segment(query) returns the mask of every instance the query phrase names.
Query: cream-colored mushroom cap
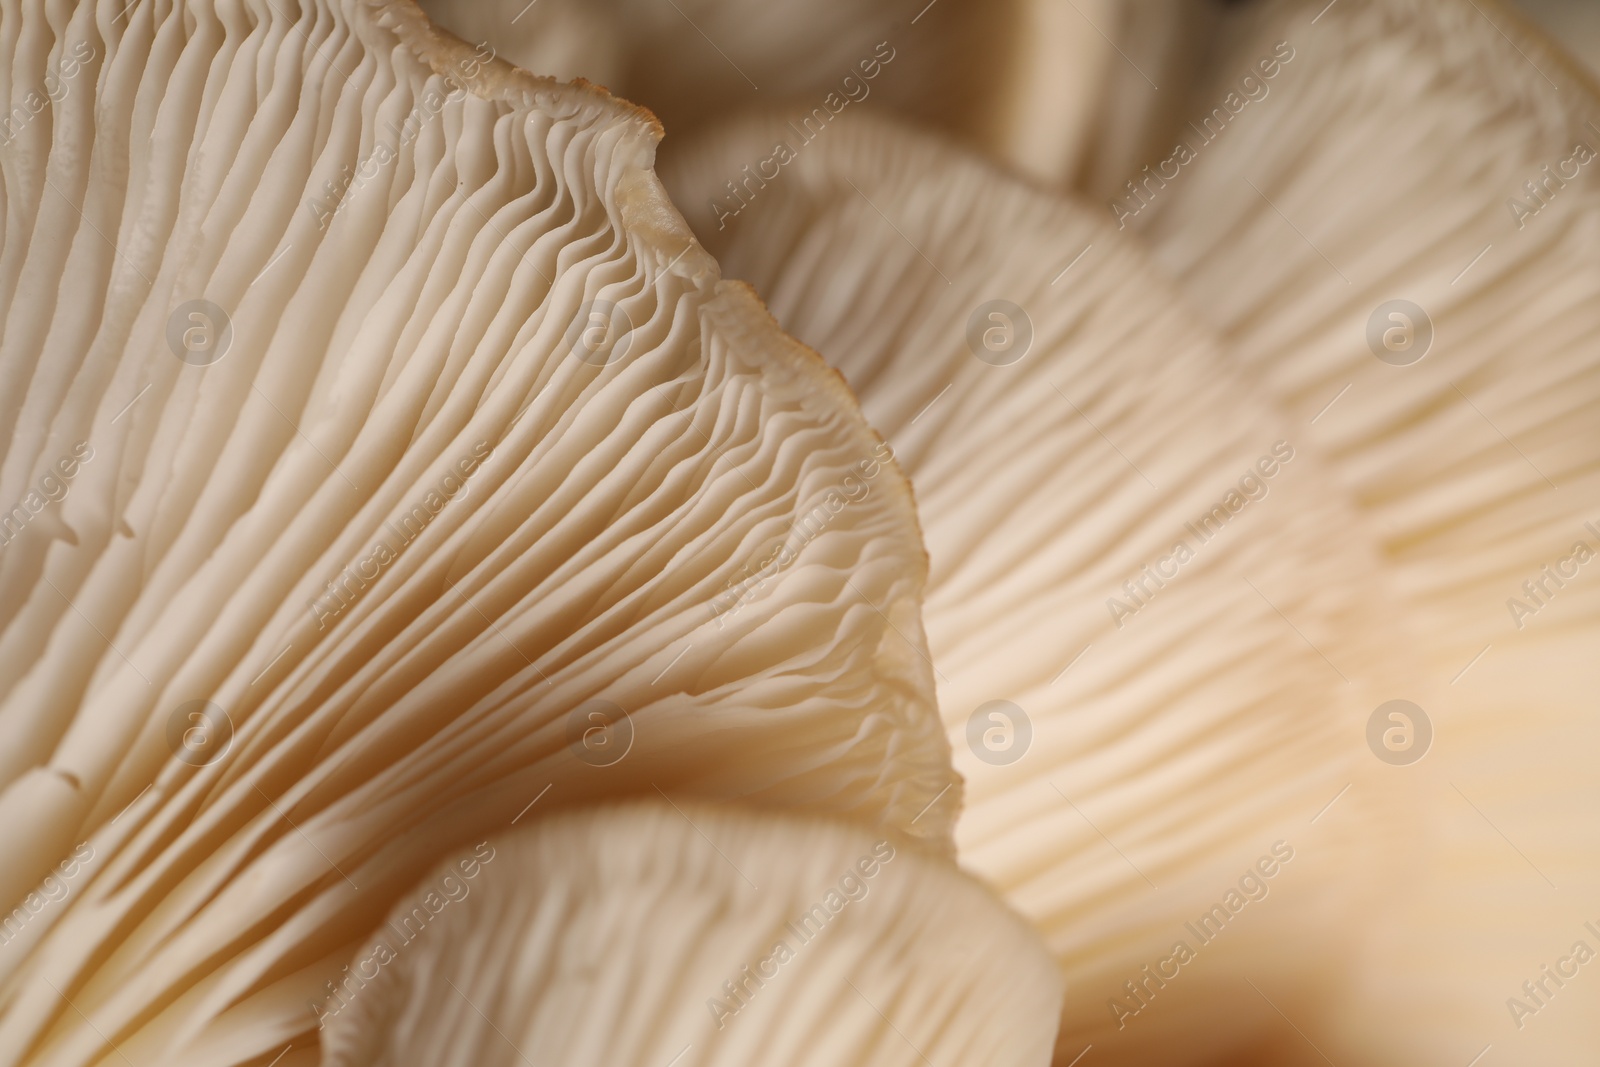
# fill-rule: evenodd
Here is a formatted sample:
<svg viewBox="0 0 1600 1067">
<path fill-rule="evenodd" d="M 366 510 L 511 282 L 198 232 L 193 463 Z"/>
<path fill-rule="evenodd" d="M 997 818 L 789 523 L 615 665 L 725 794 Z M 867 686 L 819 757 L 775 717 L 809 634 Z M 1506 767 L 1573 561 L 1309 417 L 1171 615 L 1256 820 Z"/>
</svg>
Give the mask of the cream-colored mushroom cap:
<svg viewBox="0 0 1600 1067">
<path fill-rule="evenodd" d="M 1365 1055 L 1381 1061 L 1469 1060 L 1493 1044 L 1482 1062 L 1585 1063 L 1600 1040 L 1594 992 L 1543 978 L 1541 967 L 1571 967 L 1577 938 L 1594 950 L 1597 851 L 1594 694 L 1600 682 L 1600 507 L 1600 359 L 1600 96 L 1591 77 L 1502 3 L 1485 0 L 1342 0 L 1319 16 L 1323 3 L 1266 4 L 1215 62 L 1202 111 L 1222 104 L 1244 70 L 1280 45 L 1293 52 L 1264 98 L 1245 107 L 1131 220 L 1236 352 L 1292 411 L 1317 421 L 1312 429 L 1381 541 L 1383 562 L 1420 622 L 1410 639 L 1417 670 L 1439 681 L 1438 752 L 1414 770 L 1418 797 L 1435 818 L 1417 844 L 1422 877 L 1393 880 L 1372 921 L 1384 928 L 1341 1031 L 1365 1036 Z"/>
<path fill-rule="evenodd" d="M 1062 982 L 1050 957 L 1024 923 L 970 878 L 895 839 L 844 824 L 660 799 L 653 802 L 569 812 L 489 838 L 426 876 L 360 951 L 321 1005 L 326 1067 L 369 1067 L 419 1063 L 485 1066 L 558 1063 L 572 1067 L 727 1067 L 756 1063 L 799 1067 L 1042 1066 L 1049 1061 Z"/>
<path fill-rule="evenodd" d="M 1117 203 L 1237 354 L 1290 409 L 1308 420 L 1327 407 L 1312 429 L 1377 530 L 1403 590 L 1431 613 L 1422 639 L 1457 671 L 1487 643 L 1508 641 L 1532 624 L 1506 602 L 1517 597 L 1545 630 L 1600 619 L 1600 583 L 1576 583 L 1540 611 L 1555 584 L 1530 596 L 1520 585 L 1569 553 L 1600 486 L 1600 446 L 1590 428 L 1600 401 L 1600 365 L 1591 357 L 1600 335 L 1600 188 L 1588 175 L 1600 161 L 1599 97 L 1589 79 L 1500 4 L 1473 0 L 1343 0 L 1314 23 L 1318 3 L 1266 4 L 1215 63 L 1194 125 L 1177 134 L 1198 156 L 1169 181 L 1132 174 L 1140 194 L 1124 190 Z M 1275 55 L 1292 57 L 1236 115 L 1239 78 Z"/>
<path fill-rule="evenodd" d="M 1347 786 L 1387 770 L 1365 747 L 1368 716 L 1395 693 L 1401 644 L 1376 639 L 1389 604 L 1371 542 L 1300 424 L 1281 418 L 1248 379 L 1230 371 L 1214 340 L 1155 266 L 1084 206 L 1034 192 L 948 144 L 887 124 L 858 122 L 794 152 L 781 171 L 739 204 L 717 190 L 756 147 L 783 137 L 783 125 L 739 124 L 684 152 L 665 180 L 729 273 L 755 282 L 782 323 L 839 366 L 911 475 L 932 562 L 926 617 L 942 712 L 969 801 L 956 831 L 960 858 L 1040 927 L 1069 977 L 1061 1053 L 1184 1062 L 1247 1042 L 1283 1021 L 1245 980 L 1316 1013 L 1327 1001 L 1308 987 L 1337 980 L 1342 956 L 1362 940 L 1349 919 L 1369 896 L 1366 856 L 1390 856 L 1390 833 L 1404 837 L 1405 809 L 1385 825 L 1381 784 L 1362 784 L 1315 824 L 1310 821 Z M 1278 840 L 1298 857 L 1271 885 L 1272 900 L 1240 915 L 1223 938 L 1241 951 L 1202 947 L 1188 930 Z M 1145 1009 L 1126 987 L 1182 940 L 1206 959 Z M 1313 951 L 1283 949 L 1290 930 L 1296 938 L 1328 934 Z M 1204 1045 L 1172 1036 L 1204 1025 Z"/>
<path fill-rule="evenodd" d="M 837 813 L 945 848 L 959 796 L 936 715 L 919 611 L 925 564 L 906 483 L 835 373 L 778 330 L 745 285 L 722 282 L 650 172 L 659 130 L 650 115 L 589 88 L 536 78 L 432 28 L 410 2 L 25 5 L 0 26 L 7 113 L 47 80 L 52 103 L 17 129 L 3 154 L 5 225 L 0 253 L 0 522 L 0 907 L 16 910 L 0 947 L 0 1063 L 263 1063 L 314 1029 L 305 1001 L 440 852 L 540 804 L 659 788 Z"/>
</svg>

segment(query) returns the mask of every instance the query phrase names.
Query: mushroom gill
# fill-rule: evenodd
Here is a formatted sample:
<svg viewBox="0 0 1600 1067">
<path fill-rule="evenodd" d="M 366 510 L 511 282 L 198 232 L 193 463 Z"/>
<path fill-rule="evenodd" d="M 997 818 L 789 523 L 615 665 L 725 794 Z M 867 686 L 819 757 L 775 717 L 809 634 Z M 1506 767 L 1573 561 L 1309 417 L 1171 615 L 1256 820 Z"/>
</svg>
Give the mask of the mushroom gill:
<svg viewBox="0 0 1600 1067">
<path fill-rule="evenodd" d="M 1585 1063 L 1600 1040 L 1600 1016 L 1538 971 L 1565 959 L 1594 917 L 1597 783 L 1593 694 L 1600 683 L 1600 590 L 1589 563 L 1600 551 L 1600 439 L 1594 431 L 1600 412 L 1600 93 L 1591 75 L 1503 4 L 1484 0 L 1342 0 L 1323 13 L 1321 3 L 1263 4 L 1211 68 L 1217 86 L 1283 40 L 1299 53 L 1262 99 L 1219 127 L 1213 114 L 1202 155 L 1170 182 L 1151 183 L 1130 222 L 1247 365 L 1288 409 L 1316 422 L 1311 428 L 1374 533 L 1412 627 L 1413 674 L 1437 687 L 1440 758 L 1416 769 L 1412 807 L 1430 815 L 1414 846 L 1420 877 L 1396 880 L 1370 922 L 1379 932 L 1341 1030 L 1362 1037 L 1363 1055 L 1402 1062 L 1510 1056 L 1537 1063 Z"/>
<path fill-rule="evenodd" d="M 1409 816 L 1380 817 L 1393 791 L 1361 740 L 1371 709 L 1394 696 L 1404 663 L 1377 626 L 1390 599 L 1369 537 L 1305 434 L 1240 374 L 1151 261 L 1084 206 L 1031 190 L 956 147 L 888 123 L 854 120 L 807 144 L 781 120 L 736 123 L 679 151 L 664 180 L 727 272 L 755 283 L 784 327 L 828 355 L 857 391 L 868 419 L 890 440 L 912 480 L 932 564 L 925 613 L 943 718 L 969 798 L 956 831 L 959 857 L 1040 928 L 1068 977 L 1061 1052 L 1069 1058 L 1089 1043 L 1122 1062 L 1192 1062 L 1247 1045 L 1282 1022 L 1248 985 L 1267 985 L 1302 1018 L 1327 1010 L 1343 966 L 1362 950 L 1358 916 L 1376 891 L 1372 870 L 1402 870 Z M 1277 840 L 1301 857 L 1269 891 L 1279 895 L 1228 930 L 1224 948 L 1206 949 L 1187 929 Z M 1128 1021 L 1146 1004 L 1128 991 L 1154 959 L 1171 959 L 1176 938 L 1206 957 L 1204 974 L 1157 995 L 1164 1026 Z M 782 157 L 781 172 L 734 201 L 723 182 L 761 155 Z M 1326 819 L 1311 822 L 1355 778 L 1365 784 Z M 1174 1047 L 1170 1033 L 1199 1025 L 1208 1042 Z M 1291 930 L 1317 947 L 1297 954 L 1274 951 Z"/>
<path fill-rule="evenodd" d="M 1600 1029 L 1582 967 L 1596 954 L 1599 636 L 1600 338 L 1600 86 L 1498 0 L 0 0 L 0 1065 L 286 1067 L 328 1063 L 886 1064 L 1229 1065 L 1589 1063 Z"/>
<path fill-rule="evenodd" d="M 1222 101 L 1227 84 L 1282 41 L 1298 55 L 1236 118 L 1208 113 L 1176 138 L 1200 153 L 1172 179 L 1159 161 L 1109 206 L 1143 236 L 1236 354 L 1289 410 L 1308 420 L 1327 408 L 1311 430 L 1375 528 L 1400 587 L 1428 619 L 1419 636 L 1454 671 L 1488 643 L 1513 638 L 1527 618 L 1507 611 L 1512 595 L 1538 608 L 1519 585 L 1579 537 L 1600 484 L 1600 446 L 1590 428 L 1600 397 L 1600 367 L 1591 356 L 1600 338 L 1600 192 L 1589 174 L 1600 157 L 1600 97 L 1588 76 L 1500 5 L 1467 0 L 1343 0 L 1318 19 L 1318 3 L 1263 4 L 1213 65 L 1204 98 Z M 1541 624 L 1591 626 L 1600 615 L 1600 586 L 1567 591 Z"/>
<path fill-rule="evenodd" d="M 925 566 L 905 479 L 835 374 L 776 328 L 746 286 L 722 282 L 650 172 L 660 129 L 650 115 L 590 88 L 538 79 L 433 28 L 411 2 L 8 5 L 0 38 L 7 109 L 47 70 L 70 84 L 5 150 L 0 286 L 0 499 L 10 502 L 0 576 L 0 902 L 29 906 L 0 949 L 0 1063 L 90 1064 L 118 1054 L 160 1063 L 263 1062 L 315 1026 L 304 1002 L 438 855 L 528 808 L 659 789 L 831 812 L 945 849 L 959 796 L 936 715 L 918 609 Z M 31 906 L 70 863 L 66 896 Z"/>
</svg>

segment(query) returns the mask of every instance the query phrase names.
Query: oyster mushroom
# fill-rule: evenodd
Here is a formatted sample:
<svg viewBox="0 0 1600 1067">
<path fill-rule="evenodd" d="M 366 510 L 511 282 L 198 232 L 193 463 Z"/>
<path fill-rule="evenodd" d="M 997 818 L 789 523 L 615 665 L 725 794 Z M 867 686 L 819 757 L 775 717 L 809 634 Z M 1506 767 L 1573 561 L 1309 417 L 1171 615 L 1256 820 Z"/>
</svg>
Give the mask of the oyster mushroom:
<svg viewBox="0 0 1600 1067">
<path fill-rule="evenodd" d="M 1020 1067 L 1048 1064 L 1062 984 L 1051 960 L 1027 926 L 972 880 L 894 839 L 847 825 L 705 805 L 655 801 L 554 815 L 450 859 L 426 876 L 360 951 L 321 1004 L 326 1067 L 371 1067 L 414 1063 L 496 1065 L 543 1063 L 694 1067 L 759 1063 L 856 1067 L 936 1063 Z"/>
<path fill-rule="evenodd" d="M 1600 447 L 1593 429 L 1600 406 L 1600 199 L 1593 173 L 1600 164 L 1600 96 L 1591 75 L 1504 5 L 1483 0 L 1342 0 L 1319 17 L 1320 3 L 1265 5 L 1213 67 L 1221 80 L 1284 40 L 1300 53 L 1259 105 L 1253 104 L 1131 222 L 1230 342 L 1230 348 L 1291 409 L 1316 420 L 1313 430 L 1374 529 L 1409 614 L 1415 674 L 1438 680 L 1449 745 L 1416 779 L 1411 807 L 1429 809 L 1419 877 L 1395 880 L 1371 922 L 1384 926 L 1342 1029 L 1367 1038 L 1366 1054 L 1412 1062 L 1490 1052 L 1534 1062 L 1582 1062 L 1600 1040 L 1600 1017 L 1539 974 L 1580 938 L 1597 945 L 1575 916 L 1594 895 L 1595 811 L 1594 643 L 1600 636 L 1600 584 L 1594 580 Z"/>
<path fill-rule="evenodd" d="M 1251 103 L 1170 182 L 1151 183 L 1144 204 L 1125 193 L 1118 203 L 1237 355 L 1291 411 L 1316 422 L 1312 431 L 1376 528 L 1401 590 L 1428 616 L 1419 636 L 1452 674 L 1489 643 L 1518 633 L 1509 596 L 1536 612 L 1557 586 L 1530 595 L 1521 586 L 1580 538 L 1600 481 L 1600 449 L 1588 429 L 1600 399 L 1600 365 L 1591 357 L 1600 329 L 1600 260 L 1593 254 L 1600 199 L 1586 173 L 1600 165 L 1599 97 L 1589 76 L 1501 6 L 1468 0 L 1342 0 L 1314 23 L 1319 3 L 1265 4 L 1214 63 L 1203 108 L 1281 40 L 1297 53 L 1259 103 Z M 1557 615 L 1584 627 L 1600 619 L 1600 584 L 1562 590 Z"/>
<path fill-rule="evenodd" d="M 4 20 L 8 105 L 32 79 L 76 57 L 70 88 L 2 153 L 6 212 L 0 264 L 0 500 L 29 502 L 36 486 L 55 498 L 0 549 L 0 900 L 27 908 L 0 946 L 0 1062 L 86 1064 L 119 1054 L 170 1063 L 265 1061 L 314 1028 L 305 1001 L 438 854 L 541 803 L 659 788 L 832 812 L 944 848 L 960 793 L 952 784 L 917 612 L 925 564 L 904 478 L 836 375 L 777 329 L 746 286 L 722 282 L 650 172 L 659 128 L 648 114 L 592 89 L 536 78 L 434 28 L 410 2 L 224 3 L 29 5 Z M 71 863 L 67 895 L 32 907 Z"/>
<path fill-rule="evenodd" d="M 1028 189 L 946 143 L 861 119 L 823 143 L 796 149 L 779 174 L 736 210 L 718 193 L 724 175 L 784 134 L 781 123 L 740 122 L 680 152 L 665 181 L 727 271 L 757 285 L 784 326 L 834 360 L 911 475 L 932 563 L 925 615 L 943 715 L 969 799 L 956 831 L 959 857 L 1040 928 L 1068 977 L 1061 1052 L 1067 1059 L 1093 1041 L 1097 1056 L 1191 1062 L 1248 1044 L 1283 1021 L 1246 983 L 1255 981 L 1300 1019 L 1324 1010 L 1345 954 L 1360 945 L 1358 913 L 1375 892 L 1365 871 L 1395 858 L 1408 818 L 1383 827 L 1384 784 L 1365 784 L 1321 823 L 1310 821 L 1355 778 L 1374 777 L 1360 730 L 1402 673 L 1397 655 L 1372 635 L 1388 597 L 1373 546 L 1328 469 L 1248 379 L 1230 370 L 1214 339 L 1151 262 L 1088 208 Z M 1282 894 L 1228 930 L 1229 950 L 1206 949 L 1187 928 L 1278 840 L 1298 858 L 1268 891 Z M 1140 969 L 1171 955 L 1178 939 L 1205 958 L 1167 994 Z M 1289 931 L 1337 930 L 1312 951 L 1277 951 Z M 1171 1039 L 1203 1026 L 1203 1045 Z M 1130 1018 L 1153 1004 L 1160 1023 Z M 1123 983 L 1149 982 L 1142 1000 Z"/>
</svg>

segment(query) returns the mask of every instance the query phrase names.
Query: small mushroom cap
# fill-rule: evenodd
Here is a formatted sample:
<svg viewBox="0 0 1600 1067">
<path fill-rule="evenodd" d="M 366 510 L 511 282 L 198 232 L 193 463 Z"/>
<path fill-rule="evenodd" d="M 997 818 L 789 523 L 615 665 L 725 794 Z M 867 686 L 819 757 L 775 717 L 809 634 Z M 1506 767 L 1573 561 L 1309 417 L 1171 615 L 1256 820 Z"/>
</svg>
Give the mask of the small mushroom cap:
<svg viewBox="0 0 1600 1067">
<path fill-rule="evenodd" d="M 1062 982 L 1053 961 L 1026 925 L 972 879 L 897 840 L 840 823 L 660 799 L 555 815 L 489 839 L 436 868 L 395 908 L 384 928 L 354 955 L 346 980 L 325 1000 L 324 1067 L 371 1067 L 420 1063 L 490 1067 L 555 1063 L 577 1067 L 726 1067 L 754 1063 L 825 1067 L 913 1067 L 927 1063 L 1024 1067 L 1049 1063 Z"/>
</svg>

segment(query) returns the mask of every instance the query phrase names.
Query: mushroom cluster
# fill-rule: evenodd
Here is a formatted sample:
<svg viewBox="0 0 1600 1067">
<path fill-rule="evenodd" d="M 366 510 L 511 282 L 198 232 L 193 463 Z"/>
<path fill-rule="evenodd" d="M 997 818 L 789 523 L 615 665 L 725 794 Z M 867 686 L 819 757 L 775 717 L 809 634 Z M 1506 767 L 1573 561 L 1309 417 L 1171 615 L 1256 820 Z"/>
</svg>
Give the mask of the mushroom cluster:
<svg viewBox="0 0 1600 1067">
<path fill-rule="evenodd" d="M 1600 1041 L 1600 910 L 1595 646 L 1600 620 L 1600 87 L 1557 43 L 1492 0 L 944 0 L 863 4 L 678 0 L 6 0 L 0 28 L 0 1065 L 937 1065 L 1583 1063 Z"/>
</svg>

